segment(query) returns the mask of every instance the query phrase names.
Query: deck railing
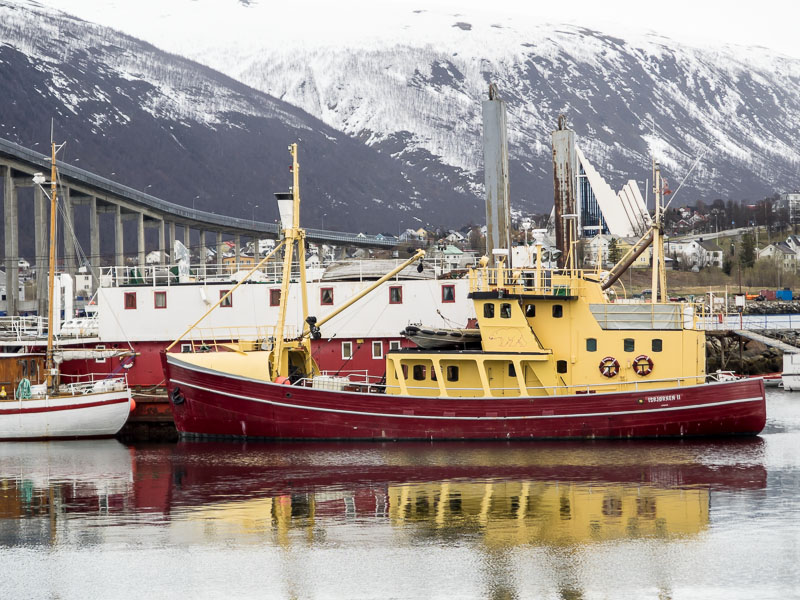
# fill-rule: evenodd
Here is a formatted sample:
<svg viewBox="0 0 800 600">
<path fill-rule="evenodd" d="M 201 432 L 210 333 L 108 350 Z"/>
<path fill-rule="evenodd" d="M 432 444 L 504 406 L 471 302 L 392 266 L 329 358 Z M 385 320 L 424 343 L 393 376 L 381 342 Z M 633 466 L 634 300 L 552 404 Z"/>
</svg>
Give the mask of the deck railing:
<svg viewBox="0 0 800 600">
<path fill-rule="evenodd" d="M 706 383 L 706 376 L 693 376 L 637 381 L 625 381 L 591 384 L 578 384 L 558 386 L 527 386 L 527 396 L 519 396 L 520 387 L 490 387 L 490 395 L 486 397 L 484 388 L 465 387 L 450 388 L 448 398 L 500 398 L 572 395 L 606 393 L 633 392 L 638 391 L 649 394 L 661 394 L 678 388 Z M 314 378 L 304 378 L 292 383 L 296 386 L 362 393 L 384 393 L 390 390 L 400 392 L 400 387 L 396 385 L 387 385 L 382 377 L 369 376 L 365 373 L 360 377 L 354 374 L 343 375 L 340 371 L 333 374 L 323 374 L 323 376 L 339 378 L 330 385 L 315 385 Z M 438 386 L 405 385 L 410 395 L 418 395 L 422 397 L 439 397 L 440 390 Z M 463 392 L 476 392 L 466 397 Z M 713 373 L 708 379 L 715 380 Z"/>
</svg>

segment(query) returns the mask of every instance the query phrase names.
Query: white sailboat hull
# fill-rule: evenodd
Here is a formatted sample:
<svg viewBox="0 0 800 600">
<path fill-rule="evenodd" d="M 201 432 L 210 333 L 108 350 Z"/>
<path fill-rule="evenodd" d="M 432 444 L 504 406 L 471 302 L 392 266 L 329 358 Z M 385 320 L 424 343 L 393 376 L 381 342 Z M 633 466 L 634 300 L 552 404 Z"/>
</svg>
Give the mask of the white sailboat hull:
<svg viewBox="0 0 800 600">
<path fill-rule="evenodd" d="M 125 386 L 121 389 L 97 393 L 53 396 L 40 399 L 12 400 L 0 402 L 0 440 L 48 439 L 61 438 L 79 438 L 113 436 L 120 430 L 126 421 L 131 409 L 131 399 L 130 390 Z"/>
</svg>

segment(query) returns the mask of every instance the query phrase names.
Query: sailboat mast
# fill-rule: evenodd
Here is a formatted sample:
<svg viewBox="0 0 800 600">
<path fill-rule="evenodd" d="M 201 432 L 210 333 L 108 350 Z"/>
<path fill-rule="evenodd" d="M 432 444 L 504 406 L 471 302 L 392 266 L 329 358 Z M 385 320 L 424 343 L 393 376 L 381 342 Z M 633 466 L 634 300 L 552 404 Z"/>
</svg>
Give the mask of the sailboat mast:
<svg viewBox="0 0 800 600">
<path fill-rule="evenodd" d="M 51 192 L 50 215 L 49 260 L 48 289 L 48 336 L 46 358 L 46 382 L 48 391 L 53 389 L 54 361 L 53 338 L 54 324 L 54 293 L 56 246 L 55 239 L 56 235 L 57 203 L 56 143 L 51 140 Z"/>
</svg>

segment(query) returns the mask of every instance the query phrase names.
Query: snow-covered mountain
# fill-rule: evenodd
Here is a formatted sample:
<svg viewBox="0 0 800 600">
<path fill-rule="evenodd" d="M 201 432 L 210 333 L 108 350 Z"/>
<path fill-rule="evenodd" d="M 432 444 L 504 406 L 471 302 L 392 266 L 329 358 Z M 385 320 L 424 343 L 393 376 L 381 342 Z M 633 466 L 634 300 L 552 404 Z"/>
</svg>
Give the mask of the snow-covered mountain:
<svg viewBox="0 0 800 600">
<path fill-rule="evenodd" d="M 645 184 L 651 151 L 662 163 L 674 188 L 701 155 L 678 202 L 718 198 L 749 199 L 800 186 L 800 61 L 754 48 L 687 46 L 650 34 L 614 36 L 575 26 L 542 24 L 518 15 L 504 15 L 500 6 L 484 13 L 459 13 L 399 1 L 373 4 L 319 2 L 287 3 L 202 0 L 138 1 L 43 0 L 86 18 L 119 28 L 168 51 L 195 60 L 267 95 L 283 112 L 299 118 L 294 106 L 317 118 L 338 145 L 355 141 L 385 163 L 361 169 L 365 186 L 374 184 L 382 192 L 353 193 L 352 202 L 378 211 L 399 202 L 399 212 L 387 213 L 387 222 L 399 215 L 434 224 L 457 225 L 481 217 L 482 173 L 480 102 L 486 95 L 489 82 L 495 82 L 508 105 L 512 205 L 530 210 L 547 208 L 552 202 L 551 133 L 559 113 L 565 113 L 586 155 L 616 188 L 632 177 Z M 190 93 L 180 104 L 201 122 L 207 112 L 215 113 L 214 104 L 197 104 Z M 385 186 L 372 180 L 398 172 L 404 183 L 390 201 Z M 168 86 L 170 93 L 188 93 L 183 86 Z M 339 173 L 332 173 L 327 185 L 336 186 Z M 156 69 L 152 85 L 162 89 Z"/>
<path fill-rule="evenodd" d="M 265 94 L 202 65 L 165 52 L 129 36 L 34 3 L 0 1 L 0 136 L 32 148 L 44 148 L 49 139 L 51 117 L 55 119 L 55 139 L 68 141 L 66 159 L 79 166 L 174 202 L 242 217 L 271 221 L 278 217 L 272 192 L 285 191 L 290 183 L 288 144 L 299 140 L 302 172 L 303 219 L 306 226 L 370 232 L 397 232 L 398 228 L 446 222 L 452 214 L 475 220 L 481 215 L 479 198 L 464 193 L 333 128 L 295 106 Z"/>
</svg>

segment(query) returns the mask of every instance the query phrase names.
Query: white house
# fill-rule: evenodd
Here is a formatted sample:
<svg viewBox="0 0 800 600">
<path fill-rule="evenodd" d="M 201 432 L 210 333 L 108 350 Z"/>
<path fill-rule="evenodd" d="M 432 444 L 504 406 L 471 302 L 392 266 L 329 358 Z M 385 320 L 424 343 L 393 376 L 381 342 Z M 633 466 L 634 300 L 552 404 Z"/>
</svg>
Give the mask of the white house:
<svg viewBox="0 0 800 600">
<path fill-rule="evenodd" d="M 758 259 L 769 259 L 773 261 L 780 267 L 782 271 L 789 272 L 795 272 L 797 269 L 798 256 L 794 249 L 786 242 L 778 242 L 767 246 L 757 252 Z"/>
</svg>

